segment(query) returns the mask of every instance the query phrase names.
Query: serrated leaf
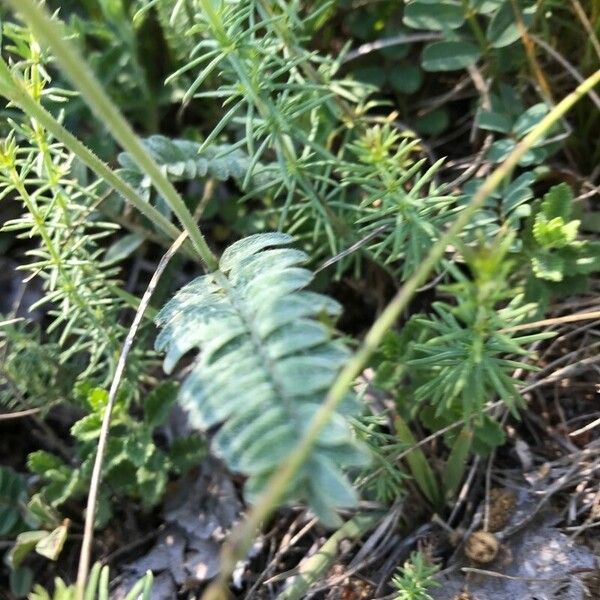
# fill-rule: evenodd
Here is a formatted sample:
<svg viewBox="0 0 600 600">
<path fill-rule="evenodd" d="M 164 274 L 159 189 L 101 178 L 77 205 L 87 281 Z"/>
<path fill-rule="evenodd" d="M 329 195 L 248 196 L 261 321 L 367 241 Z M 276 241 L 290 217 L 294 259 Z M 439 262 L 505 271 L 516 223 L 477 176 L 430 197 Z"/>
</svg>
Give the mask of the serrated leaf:
<svg viewBox="0 0 600 600">
<path fill-rule="evenodd" d="M 93 440 L 99 437 L 102 424 L 102 415 L 99 413 L 92 413 L 82 418 L 71 426 L 71 435 L 80 441 L 84 442 Z"/>
<path fill-rule="evenodd" d="M 198 434 L 174 440 L 169 449 L 168 456 L 175 471 L 180 474 L 184 474 L 193 467 L 199 464 L 201 460 L 207 453 L 207 443 Z"/>
<path fill-rule="evenodd" d="M 168 473 L 169 467 L 166 456 L 161 451 L 155 451 L 145 465 L 137 470 L 136 474 L 136 478 L 141 494 L 141 499 L 144 505 L 149 507 L 157 504 L 163 496 L 168 480 Z"/>
<path fill-rule="evenodd" d="M 544 196 L 542 204 L 542 211 L 548 220 L 559 217 L 566 221 L 571 216 L 573 199 L 573 193 L 570 186 L 564 182 L 551 188 Z"/>
<path fill-rule="evenodd" d="M 138 434 L 131 432 L 124 441 L 123 451 L 124 457 L 138 467 L 143 466 L 152 455 L 156 448 L 150 436 L 150 432 L 146 432 Z"/>
<path fill-rule="evenodd" d="M 548 220 L 543 213 L 537 213 L 532 230 L 535 241 L 542 247 L 546 249 L 557 248 L 563 248 L 571 244 L 576 240 L 580 223 L 578 219 L 565 223 L 561 216 Z"/>
<path fill-rule="evenodd" d="M 27 468 L 33 473 L 43 476 L 52 471 L 57 470 L 65 466 L 65 463 L 57 456 L 47 452 L 40 450 L 29 454 L 27 458 Z"/>
<path fill-rule="evenodd" d="M 554 282 L 559 282 L 563 279 L 564 265 L 564 260 L 556 254 L 544 253 L 537 253 L 532 259 L 532 267 L 534 273 L 538 278 Z"/>
<path fill-rule="evenodd" d="M 96 412 L 106 406 L 108 402 L 108 391 L 102 388 L 96 387 L 88 390 L 86 400 L 89 406 L 92 410 Z"/>
<path fill-rule="evenodd" d="M 481 55 L 479 48 L 470 42 L 469 41 L 440 41 L 429 44 L 424 48 L 422 58 L 422 66 L 424 70 L 432 72 L 452 71 L 462 69 L 475 64 L 479 59 Z"/>
<path fill-rule="evenodd" d="M 178 387 L 174 382 L 165 382 L 156 387 L 146 398 L 144 402 L 144 422 L 150 428 L 154 428 L 164 423 L 169 415 L 173 405 L 176 400 Z"/>
</svg>

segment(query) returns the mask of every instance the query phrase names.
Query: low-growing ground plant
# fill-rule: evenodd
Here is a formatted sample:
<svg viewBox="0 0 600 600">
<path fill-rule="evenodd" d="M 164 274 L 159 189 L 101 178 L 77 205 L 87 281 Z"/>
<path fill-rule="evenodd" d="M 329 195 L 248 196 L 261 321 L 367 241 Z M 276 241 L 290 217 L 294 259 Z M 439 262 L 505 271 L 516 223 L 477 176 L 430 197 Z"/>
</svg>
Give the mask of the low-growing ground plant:
<svg viewBox="0 0 600 600">
<path fill-rule="evenodd" d="M 277 508 L 303 506 L 326 530 L 355 524 L 347 514 L 359 511 L 352 538 L 363 536 L 381 511 L 409 495 L 423 508 L 419 518 L 452 516 L 469 466 L 491 460 L 506 441 L 506 418 L 517 424 L 526 405 L 521 383 L 539 368 L 538 350 L 554 333 L 539 326 L 556 300 L 583 291 L 600 268 L 600 244 L 585 224 L 587 207 L 572 172 L 591 143 L 600 115 L 584 113 L 598 104 L 594 32 L 564 41 L 585 46 L 577 69 L 568 63 L 569 86 L 549 73 L 536 50 L 566 29 L 563 5 L 515 0 L 412 0 L 402 3 L 241 0 L 87 0 L 81 3 L 4 0 L 1 21 L 0 95 L 4 100 L 0 145 L 1 248 L 17 261 L 25 286 L 35 281 L 35 300 L 25 307 L 17 294 L 0 320 L 0 403 L 8 418 L 34 418 L 46 437 L 18 458 L 0 472 L 0 534 L 7 543 L 13 595 L 25 596 L 38 576 L 35 554 L 57 561 L 82 538 L 76 586 L 42 577 L 30 596 L 33 600 L 108 597 L 108 570 L 90 566 L 94 531 L 101 536 L 126 506 L 156 517 L 172 482 L 197 467 L 208 452 L 218 458 L 240 489 L 250 511 L 223 546 L 219 574 L 203 597 L 225 598 L 231 575 Z M 397 600 L 431 600 L 438 568 L 415 552 L 390 580 Z M 145 577 L 127 596 L 149 598 L 152 576 Z M 311 586 L 311 577 L 284 592 L 286 599 Z M 583 23 L 597 28 L 600 17 L 593 9 Z M 315 572 L 322 575 L 331 558 L 321 559 Z M 185 435 L 173 424 L 184 415 Z M 554 168 L 564 157 L 571 170 Z"/>
</svg>

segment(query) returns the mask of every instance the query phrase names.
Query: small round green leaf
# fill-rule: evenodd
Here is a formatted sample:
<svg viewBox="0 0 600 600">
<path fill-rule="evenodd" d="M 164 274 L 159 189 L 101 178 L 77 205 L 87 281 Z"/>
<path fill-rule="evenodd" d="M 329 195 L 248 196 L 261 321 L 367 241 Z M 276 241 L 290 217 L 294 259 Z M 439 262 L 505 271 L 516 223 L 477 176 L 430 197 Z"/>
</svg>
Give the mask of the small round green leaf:
<svg viewBox="0 0 600 600">
<path fill-rule="evenodd" d="M 450 71 L 462 69 L 475 64 L 481 55 L 479 49 L 473 43 L 462 41 L 441 41 L 429 44 L 424 49 L 422 57 L 422 66 L 424 70 L 431 72 Z"/>
<path fill-rule="evenodd" d="M 477 126 L 481 129 L 505 133 L 510 133 L 512 124 L 510 118 L 507 114 L 491 111 L 481 110 L 478 115 L 477 120 Z"/>
<path fill-rule="evenodd" d="M 430 112 L 416 120 L 415 126 L 420 135 L 436 136 L 440 134 L 448 127 L 450 119 L 447 110 L 443 107 Z"/>
<path fill-rule="evenodd" d="M 370 66 L 358 68 L 354 72 L 356 79 L 364 83 L 373 85 L 377 87 L 381 87 L 385 80 L 385 72 L 382 66 Z"/>
<path fill-rule="evenodd" d="M 397 66 L 388 76 L 389 83 L 396 92 L 404 94 L 411 94 L 417 92 L 421 85 L 423 80 L 423 72 L 418 66 L 410 64 Z"/>
<path fill-rule="evenodd" d="M 513 133 L 520 139 L 537 126 L 550 110 L 545 103 L 539 103 L 532 106 L 519 116 L 513 128 Z"/>
<path fill-rule="evenodd" d="M 470 5 L 477 13 L 484 15 L 490 15 L 499 9 L 502 4 L 503 4 L 504 0 L 471 0 Z"/>
<path fill-rule="evenodd" d="M 520 29 L 516 20 L 513 5 L 511 0 L 506 0 L 490 21 L 486 34 L 487 39 L 493 48 L 502 48 L 511 44 L 519 40 L 521 36 Z M 533 9 L 526 9 L 522 11 L 521 18 L 526 29 L 532 24 L 535 8 Z"/>
<path fill-rule="evenodd" d="M 463 6 L 459 3 L 451 0 L 438 0 L 434 4 L 420 0 L 413 0 L 406 6 L 403 19 L 403 23 L 409 27 L 416 29 L 421 29 L 439 31 L 458 28 L 463 24 L 465 19 Z"/>
</svg>

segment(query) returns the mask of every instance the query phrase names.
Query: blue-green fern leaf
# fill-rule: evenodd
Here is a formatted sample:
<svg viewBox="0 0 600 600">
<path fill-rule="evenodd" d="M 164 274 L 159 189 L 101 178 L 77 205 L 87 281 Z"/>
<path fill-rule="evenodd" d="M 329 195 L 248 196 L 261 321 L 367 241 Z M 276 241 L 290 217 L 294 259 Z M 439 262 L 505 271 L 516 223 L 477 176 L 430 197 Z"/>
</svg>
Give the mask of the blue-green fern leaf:
<svg viewBox="0 0 600 600">
<path fill-rule="evenodd" d="M 200 352 L 191 372 L 180 389 L 179 401 L 188 412 L 193 425 L 203 430 L 220 424 L 220 428 L 213 440 L 213 449 L 231 469 L 248 475 L 245 491 L 250 502 L 260 492 L 269 476 L 299 444 L 308 425 L 349 353 L 342 341 L 333 339 L 327 321 L 340 313 L 341 307 L 328 297 L 306 290 L 314 275 L 301 266 L 309 258 L 303 252 L 285 247 L 293 238 L 280 232 L 250 236 L 235 243 L 223 253 L 218 271 L 199 277 L 180 290 L 158 315 L 157 323 L 163 328 L 156 341 L 157 350 L 167 350 L 163 368 L 169 373 L 184 354 L 197 347 Z M 359 413 L 360 407 L 354 395 L 350 395 L 320 434 L 317 444 L 287 494 L 286 501 L 306 500 L 326 524 L 336 522 L 335 508 L 352 506 L 356 500 L 354 490 L 342 472 L 344 468 L 366 464 L 366 453 L 353 436 L 347 417 Z"/>
<path fill-rule="evenodd" d="M 241 184 L 247 176 L 248 171 L 252 169 L 252 180 L 255 185 L 266 185 L 272 178 L 268 169 L 260 164 L 253 164 L 247 154 L 240 149 L 230 145 L 208 145 L 204 149 L 200 143 L 183 139 L 170 139 L 161 135 L 155 135 L 143 140 L 144 145 L 168 178 L 174 181 L 188 181 L 211 177 L 224 181 L 232 178 Z M 117 157 L 121 166 L 121 176 L 145 198 L 150 198 L 151 181 L 139 168 L 128 153 L 124 152 Z"/>
</svg>

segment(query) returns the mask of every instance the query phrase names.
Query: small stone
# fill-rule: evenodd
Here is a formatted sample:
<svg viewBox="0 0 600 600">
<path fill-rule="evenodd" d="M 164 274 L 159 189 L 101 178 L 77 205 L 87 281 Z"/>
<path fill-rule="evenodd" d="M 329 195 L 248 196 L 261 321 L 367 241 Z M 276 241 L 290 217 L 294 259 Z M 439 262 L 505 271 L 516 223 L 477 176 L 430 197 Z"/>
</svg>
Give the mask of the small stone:
<svg viewBox="0 0 600 600">
<path fill-rule="evenodd" d="M 482 564 L 486 564 L 492 562 L 498 554 L 499 548 L 499 543 L 494 534 L 481 530 L 470 535 L 465 544 L 465 553 L 468 558 L 477 563 Z"/>
</svg>

